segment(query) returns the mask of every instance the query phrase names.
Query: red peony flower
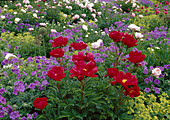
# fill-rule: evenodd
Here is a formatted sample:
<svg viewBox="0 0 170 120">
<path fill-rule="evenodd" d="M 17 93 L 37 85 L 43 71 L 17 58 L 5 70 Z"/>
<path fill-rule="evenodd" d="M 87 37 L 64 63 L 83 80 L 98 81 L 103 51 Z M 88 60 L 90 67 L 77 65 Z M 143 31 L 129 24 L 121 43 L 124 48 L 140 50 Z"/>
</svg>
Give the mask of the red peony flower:
<svg viewBox="0 0 170 120">
<path fill-rule="evenodd" d="M 108 68 L 107 71 L 108 76 L 109 74 L 109 78 L 111 78 L 115 76 L 117 76 L 117 75 L 119 72 L 117 68 Z"/>
<path fill-rule="evenodd" d="M 121 41 L 123 36 L 124 36 L 124 32 L 121 32 L 121 33 L 118 31 L 113 31 L 109 33 L 109 37 L 112 39 L 114 40 L 112 41 L 120 42 Z"/>
<path fill-rule="evenodd" d="M 138 97 L 140 94 L 139 90 L 140 92 L 140 88 L 136 85 L 134 85 L 134 86 L 130 88 L 126 87 L 124 87 L 125 92 L 123 92 L 125 96 L 129 95 L 131 98 Z"/>
<path fill-rule="evenodd" d="M 70 78 L 73 78 L 74 76 L 78 78 L 79 81 L 83 80 L 85 76 L 88 77 L 96 77 L 98 76 L 93 74 L 95 73 L 99 70 L 98 69 L 95 62 L 93 61 L 88 62 L 87 64 L 83 61 L 79 61 L 75 63 L 75 67 L 70 70 L 70 73 L 72 73 L 70 76 Z"/>
<path fill-rule="evenodd" d="M 66 75 L 66 73 L 63 74 L 63 68 L 62 67 L 58 67 L 54 66 L 50 71 L 49 69 L 47 76 L 57 81 L 61 81 L 61 79 L 63 79 Z"/>
<path fill-rule="evenodd" d="M 68 43 L 68 39 L 66 38 L 64 38 L 61 36 L 52 40 L 55 42 L 52 42 L 52 46 L 53 48 L 56 47 L 60 46 L 64 46 Z"/>
<path fill-rule="evenodd" d="M 45 0 L 42 1 L 45 2 Z"/>
<path fill-rule="evenodd" d="M 134 35 L 130 36 L 132 35 L 126 34 L 125 34 L 123 39 L 122 40 L 123 44 L 127 45 L 129 47 L 137 46 L 139 44 L 136 44 L 137 40 L 135 38 L 134 40 Z"/>
<path fill-rule="evenodd" d="M 111 81 L 111 85 L 116 85 L 114 84 L 119 83 L 124 87 L 125 87 L 133 85 L 137 85 L 137 81 L 138 83 L 136 76 L 135 75 L 131 75 L 131 73 L 129 73 L 123 74 L 125 73 L 121 71 L 116 75 L 118 76 L 113 76 L 113 79 L 116 81 Z"/>
<path fill-rule="evenodd" d="M 46 97 L 42 98 L 38 98 L 40 97 L 36 98 L 33 102 L 34 107 L 41 110 L 45 108 L 47 105 L 47 98 Z"/>
<path fill-rule="evenodd" d="M 75 55 L 72 56 L 72 60 L 73 62 L 82 61 L 80 60 L 87 62 L 92 61 L 90 60 L 94 60 L 94 57 L 92 53 L 86 53 L 86 57 L 83 53 L 84 52 L 78 52 L 78 55 L 73 54 Z"/>
<path fill-rule="evenodd" d="M 85 58 L 86 56 L 82 53 L 84 52 L 78 52 L 78 55 L 75 55 L 75 53 L 72 57 L 72 61 L 74 62 L 81 61 L 82 59 L 82 62 Z"/>
<path fill-rule="evenodd" d="M 129 58 L 127 58 L 129 61 L 135 64 L 136 63 L 142 62 L 145 58 L 145 55 L 140 52 L 136 51 L 131 51 L 129 54 Z"/>
<path fill-rule="evenodd" d="M 55 48 L 57 49 L 51 50 L 49 54 L 54 57 L 59 58 L 57 57 L 62 57 L 64 54 L 64 52 L 62 48 Z"/>
<path fill-rule="evenodd" d="M 38 7 L 40 7 L 39 3 L 37 6 Z"/>
<path fill-rule="evenodd" d="M 92 60 L 94 61 L 94 57 L 92 53 L 86 53 L 86 57 L 85 57 L 84 61 L 88 62 Z"/>
<path fill-rule="evenodd" d="M 85 49 L 88 45 L 87 44 L 82 42 L 78 43 L 74 42 L 75 43 L 71 43 L 71 47 L 72 47 L 76 50 L 81 50 Z"/>
</svg>

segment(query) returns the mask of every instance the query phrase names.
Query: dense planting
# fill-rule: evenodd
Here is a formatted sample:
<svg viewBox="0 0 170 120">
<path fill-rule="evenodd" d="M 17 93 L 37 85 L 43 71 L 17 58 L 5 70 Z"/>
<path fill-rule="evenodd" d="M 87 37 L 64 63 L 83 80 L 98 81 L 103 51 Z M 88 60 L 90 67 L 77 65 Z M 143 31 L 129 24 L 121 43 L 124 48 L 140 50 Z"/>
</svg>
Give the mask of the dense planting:
<svg viewBox="0 0 170 120">
<path fill-rule="evenodd" d="M 13 1 L 0 1 L 0 101 L 0 119 L 7 120 L 27 120 L 31 119 L 40 120 L 118 120 L 139 120 L 144 119 L 165 120 L 170 118 L 169 82 L 170 68 L 170 33 L 169 2 L 165 0 L 84 0 L 51 0 L 17 0 Z"/>
</svg>

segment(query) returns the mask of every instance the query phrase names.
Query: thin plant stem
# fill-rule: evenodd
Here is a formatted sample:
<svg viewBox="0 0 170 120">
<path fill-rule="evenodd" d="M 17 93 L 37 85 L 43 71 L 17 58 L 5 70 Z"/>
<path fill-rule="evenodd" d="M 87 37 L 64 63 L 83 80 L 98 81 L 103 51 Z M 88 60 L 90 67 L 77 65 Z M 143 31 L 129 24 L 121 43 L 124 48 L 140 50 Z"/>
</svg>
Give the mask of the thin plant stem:
<svg viewBox="0 0 170 120">
<path fill-rule="evenodd" d="M 42 112 L 45 116 L 47 120 L 49 120 L 45 113 L 46 112 Z"/>
</svg>

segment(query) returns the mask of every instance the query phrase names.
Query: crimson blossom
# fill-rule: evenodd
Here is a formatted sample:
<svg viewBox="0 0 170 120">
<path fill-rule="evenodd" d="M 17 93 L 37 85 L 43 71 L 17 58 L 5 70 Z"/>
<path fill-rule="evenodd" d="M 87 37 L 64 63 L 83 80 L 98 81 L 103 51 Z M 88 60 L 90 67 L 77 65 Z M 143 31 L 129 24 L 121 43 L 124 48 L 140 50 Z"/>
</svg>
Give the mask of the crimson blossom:
<svg viewBox="0 0 170 120">
<path fill-rule="evenodd" d="M 52 42 L 52 46 L 53 48 L 56 47 L 62 46 L 66 46 L 67 42 L 68 44 L 68 39 L 66 38 L 64 38 L 61 36 L 52 40 L 55 42 Z"/>
<path fill-rule="evenodd" d="M 83 80 L 85 76 L 86 77 L 96 77 L 98 76 L 93 73 L 96 73 L 98 71 L 98 67 L 96 66 L 96 62 L 94 61 L 89 61 L 87 64 L 83 61 L 78 61 L 76 62 L 75 63 L 75 67 L 70 70 L 70 73 L 72 73 L 70 76 L 70 78 L 73 78 L 74 76 L 78 78 L 79 81 Z"/>
<path fill-rule="evenodd" d="M 111 81 L 111 85 L 116 85 L 114 84 L 119 83 L 124 87 L 122 88 L 126 91 L 124 92 L 123 92 L 125 96 L 129 95 L 131 98 L 136 97 L 138 97 L 140 93 L 139 94 L 140 89 L 137 84 L 138 83 L 137 79 L 135 75 L 131 75 L 131 73 L 126 73 L 125 75 L 125 73 L 121 71 L 120 70 L 116 76 L 113 76 L 113 79 L 116 81 Z"/>
<path fill-rule="evenodd" d="M 137 41 L 138 40 L 134 39 L 134 35 L 130 36 L 132 35 L 126 34 L 125 33 L 123 40 L 122 38 L 122 43 L 130 48 L 131 47 L 139 45 L 135 43 L 137 43 Z"/>
<path fill-rule="evenodd" d="M 53 57 L 54 57 L 58 58 L 63 56 L 64 54 L 64 52 L 62 48 L 57 48 L 53 50 L 51 50 L 49 54 Z"/>
<path fill-rule="evenodd" d="M 113 31 L 109 33 L 109 37 L 112 39 L 114 40 L 112 41 L 120 42 L 122 39 L 124 35 L 124 32 L 114 31 Z"/>
<path fill-rule="evenodd" d="M 74 42 L 75 43 L 71 43 L 70 46 L 74 48 L 76 50 L 82 50 L 86 48 L 88 46 L 87 43 L 83 43 L 83 42 L 78 43 Z"/>
<path fill-rule="evenodd" d="M 129 73 L 129 72 L 125 74 L 124 72 L 120 71 L 119 71 L 117 75 L 112 78 L 116 81 L 111 81 L 111 84 L 114 85 L 117 83 L 119 83 L 124 87 L 128 86 L 135 85 L 138 83 L 136 76 L 137 75 L 131 75 L 131 73 Z"/>
<path fill-rule="evenodd" d="M 63 74 L 63 68 L 62 67 L 58 67 L 54 66 L 50 71 L 49 69 L 47 76 L 53 79 L 53 80 L 60 81 L 62 80 L 60 79 L 63 79 L 66 75 L 66 73 Z"/>
<path fill-rule="evenodd" d="M 46 97 L 42 98 L 38 97 L 39 98 L 36 98 L 33 102 L 34 107 L 41 110 L 45 108 L 47 105 L 47 98 Z"/>
<path fill-rule="evenodd" d="M 92 60 L 94 61 L 94 57 L 92 53 L 86 53 L 86 57 L 83 52 L 78 52 L 78 55 L 75 55 L 75 53 L 72 57 L 72 61 L 74 62 L 79 61 L 83 61 L 88 62 Z"/>
<path fill-rule="evenodd" d="M 135 64 L 136 63 L 142 62 L 145 58 L 145 55 L 138 51 L 131 51 L 129 54 L 129 58 L 127 58 L 129 61 Z"/>
</svg>

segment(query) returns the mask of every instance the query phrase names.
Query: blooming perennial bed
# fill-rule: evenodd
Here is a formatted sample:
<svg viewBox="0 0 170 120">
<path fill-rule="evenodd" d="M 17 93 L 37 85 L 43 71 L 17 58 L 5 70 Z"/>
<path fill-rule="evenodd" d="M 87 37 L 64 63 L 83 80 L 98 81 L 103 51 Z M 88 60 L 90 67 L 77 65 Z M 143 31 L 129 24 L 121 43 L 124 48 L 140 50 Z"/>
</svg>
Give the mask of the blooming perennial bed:
<svg viewBox="0 0 170 120">
<path fill-rule="evenodd" d="M 13 1 L 0 1 L 0 101 L 0 119 L 7 120 L 29 120 L 33 119 L 38 120 L 131 120 L 152 120 L 166 120 L 170 119 L 169 81 L 170 69 L 170 28 L 169 2 L 165 0 L 70 0 L 17 0 Z"/>
</svg>

